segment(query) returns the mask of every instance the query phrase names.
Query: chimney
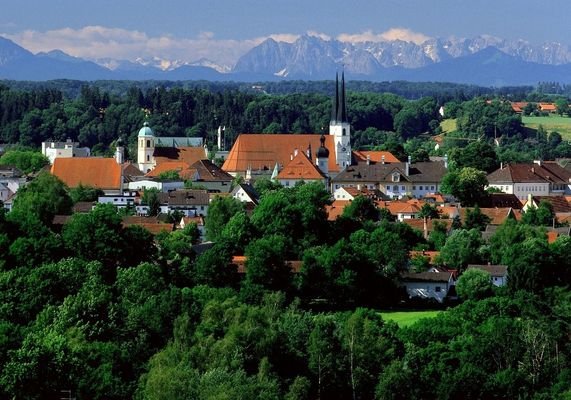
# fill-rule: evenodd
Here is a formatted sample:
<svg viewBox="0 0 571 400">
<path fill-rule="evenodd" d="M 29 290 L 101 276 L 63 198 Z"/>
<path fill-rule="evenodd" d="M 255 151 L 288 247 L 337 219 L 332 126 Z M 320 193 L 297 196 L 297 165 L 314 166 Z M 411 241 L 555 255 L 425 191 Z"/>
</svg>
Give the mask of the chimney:
<svg viewBox="0 0 571 400">
<path fill-rule="evenodd" d="M 448 156 L 446 153 L 444 156 L 444 166 L 447 170 L 448 168 Z"/>
<path fill-rule="evenodd" d="M 500 169 L 503 170 L 504 166 L 502 161 L 500 164 Z"/>
<path fill-rule="evenodd" d="M 411 156 L 409 155 L 406 163 L 405 164 L 405 174 L 407 177 L 409 176 L 411 160 Z"/>
<path fill-rule="evenodd" d="M 383 154 L 381 157 L 381 163 L 384 164 L 385 164 L 385 157 Z"/>
<path fill-rule="evenodd" d="M 370 160 L 371 162 L 370 155 L 367 155 L 366 158 L 366 164 L 369 165 L 370 165 Z"/>
<path fill-rule="evenodd" d="M 298 154 L 298 150 L 296 147 L 294 150 L 294 155 L 292 156 L 296 157 Z"/>
<path fill-rule="evenodd" d="M 218 128 L 217 142 L 217 146 L 219 151 L 223 150 L 223 143 L 222 132 L 222 128 L 220 125 Z"/>
</svg>

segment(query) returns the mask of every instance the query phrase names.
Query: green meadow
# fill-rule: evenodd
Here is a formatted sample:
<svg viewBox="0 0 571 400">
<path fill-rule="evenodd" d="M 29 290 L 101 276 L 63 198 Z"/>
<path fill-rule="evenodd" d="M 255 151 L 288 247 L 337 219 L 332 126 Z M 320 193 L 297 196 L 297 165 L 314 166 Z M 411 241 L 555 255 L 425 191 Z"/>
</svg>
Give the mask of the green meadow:
<svg viewBox="0 0 571 400">
<path fill-rule="evenodd" d="M 386 311 L 380 313 L 384 321 L 395 321 L 400 328 L 406 327 L 411 325 L 422 319 L 435 317 L 439 313 L 444 311 L 434 310 L 427 311 Z"/>
<path fill-rule="evenodd" d="M 540 125 L 548 132 L 556 131 L 561 134 L 562 138 L 566 140 L 571 140 L 571 118 L 567 117 L 563 117 L 558 115 L 550 115 L 548 116 L 537 117 L 533 116 L 522 116 L 522 122 L 526 128 L 536 130 L 538 129 Z"/>
</svg>

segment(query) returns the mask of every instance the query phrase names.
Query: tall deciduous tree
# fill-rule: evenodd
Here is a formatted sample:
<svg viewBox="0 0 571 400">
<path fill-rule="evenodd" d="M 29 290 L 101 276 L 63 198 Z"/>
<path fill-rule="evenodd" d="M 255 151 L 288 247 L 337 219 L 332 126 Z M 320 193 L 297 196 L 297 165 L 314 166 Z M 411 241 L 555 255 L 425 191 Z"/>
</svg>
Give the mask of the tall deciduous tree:
<svg viewBox="0 0 571 400">
<path fill-rule="evenodd" d="M 488 183 L 485 172 L 476 169 L 471 167 L 466 167 L 456 171 L 451 171 L 446 174 L 442 181 L 442 191 L 447 194 L 451 194 L 459 200 L 463 206 L 473 206 L 481 201 L 485 195 L 485 187 Z"/>
</svg>

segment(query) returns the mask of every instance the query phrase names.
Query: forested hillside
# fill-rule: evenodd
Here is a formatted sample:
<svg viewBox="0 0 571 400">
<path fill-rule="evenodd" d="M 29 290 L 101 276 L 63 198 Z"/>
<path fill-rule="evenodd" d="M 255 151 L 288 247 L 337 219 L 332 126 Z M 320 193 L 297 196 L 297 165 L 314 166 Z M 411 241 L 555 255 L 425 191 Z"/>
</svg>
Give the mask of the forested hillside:
<svg viewBox="0 0 571 400">
<path fill-rule="evenodd" d="M 331 105 L 330 92 L 332 86 L 329 82 L 268 84 L 245 88 L 235 84 L 196 83 L 187 88 L 171 83 L 146 83 L 136 86 L 128 82 L 100 82 L 91 86 L 73 81 L 58 81 L 39 87 L 22 83 L 11 86 L 0 85 L 0 142 L 38 148 L 42 141 L 71 139 L 91 148 L 94 154 L 112 154 L 114 143 L 119 137 L 134 147 L 136 133 L 146 120 L 158 136 L 191 136 L 204 138 L 211 149 L 216 142 L 215 135 L 218 126 L 225 126 L 226 142 L 229 147 L 239 133 L 322 133 L 328 128 Z M 348 92 L 348 117 L 352 124 L 353 148 L 376 148 L 390 150 L 399 157 L 416 154 L 419 161 L 428 154 L 441 155 L 453 147 L 464 147 L 472 140 L 488 141 L 491 145 L 500 137 L 498 153 L 501 161 L 514 161 L 569 156 L 568 148 L 560 147 L 562 137 L 540 129 L 525 131 L 519 115 L 514 114 L 507 99 L 553 100 L 557 97 L 536 92 L 529 92 L 530 88 L 505 88 L 492 91 L 464 85 L 428 84 L 380 84 L 352 82 L 354 89 Z M 443 149 L 434 150 L 434 137 L 441 133 L 439 109 L 442 105 L 445 111 L 444 118 L 457 120 L 458 132 L 445 135 Z M 384 92 L 396 88 L 416 94 L 417 100 L 409 100 L 398 95 Z M 308 89 L 316 89 L 316 93 L 308 93 Z"/>
</svg>

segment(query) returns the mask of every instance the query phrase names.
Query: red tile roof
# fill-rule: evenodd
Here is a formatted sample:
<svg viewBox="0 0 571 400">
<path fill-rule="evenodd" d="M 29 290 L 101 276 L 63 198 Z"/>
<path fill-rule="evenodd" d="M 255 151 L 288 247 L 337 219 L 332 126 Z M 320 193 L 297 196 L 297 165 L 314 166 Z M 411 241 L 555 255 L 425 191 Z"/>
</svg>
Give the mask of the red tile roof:
<svg viewBox="0 0 571 400">
<path fill-rule="evenodd" d="M 189 147 L 185 146 L 183 147 L 156 147 L 153 155 L 157 166 L 164 162 L 171 161 L 180 161 L 184 162 L 189 166 L 202 159 L 207 159 L 207 155 L 205 149 L 202 147 Z"/>
<path fill-rule="evenodd" d="M 278 173 L 277 179 L 282 180 L 304 180 L 308 181 L 323 180 L 326 178 L 321 171 L 311 162 L 303 151 L 298 151 L 298 154 Z"/>
<path fill-rule="evenodd" d="M 321 146 L 320 139 L 321 135 L 317 134 L 240 134 L 235 142 L 222 168 L 224 170 L 230 173 L 244 173 L 249 167 L 253 170 L 273 170 L 276 163 L 283 168 L 291 161 L 291 156 L 296 149 L 300 152 L 305 152 L 310 145 L 314 153 Z M 333 135 L 325 135 L 325 146 L 329 151 L 329 160 L 328 167 L 329 171 L 336 172 L 340 170 L 339 166 L 335 163 L 335 148 Z M 313 153 L 312 158 L 316 156 Z"/>
<path fill-rule="evenodd" d="M 50 172 L 64 182 L 68 187 L 73 188 L 80 185 L 89 186 L 106 190 L 120 190 L 122 182 L 122 167 L 112 158 L 103 158 L 89 157 L 81 158 L 56 158 L 51 168 Z"/>
<path fill-rule="evenodd" d="M 333 221 L 337 219 L 340 215 L 342 215 L 344 208 L 352 202 L 348 200 L 335 200 L 331 205 L 327 205 L 325 206 L 325 210 L 328 216 L 328 221 Z"/>
<path fill-rule="evenodd" d="M 512 218 L 516 219 L 516 216 L 512 208 L 480 208 L 481 213 L 489 217 L 490 219 L 489 225 L 500 225 L 504 223 L 508 218 Z M 468 211 L 473 209 L 469 208 L 461 208 L 458 209 L 462 222 L 464 222 Z"/>
<path fill-rule="evenodd" d="M 190 168 L 189 164 L 183 161 L 166 161 L 159 164 L 152 170 L 148 172 L 145 176 L 150 177 L 157 177 L 162 174 L 171 171 L 176 171 L 182 180 L 192 179 L 196 173 L 196 169 Z"/>
<path fill-rule="evenodd" d="M 371 162 L 380 163 L 384 161 L 386 163 L 396 163 L 401 162 L 393 154 L 387 151 L 353 151 L 353 155 L 355 159 L 355 161 L 360 162 L 366 162 L 368 155 Z"/>
</svg>

